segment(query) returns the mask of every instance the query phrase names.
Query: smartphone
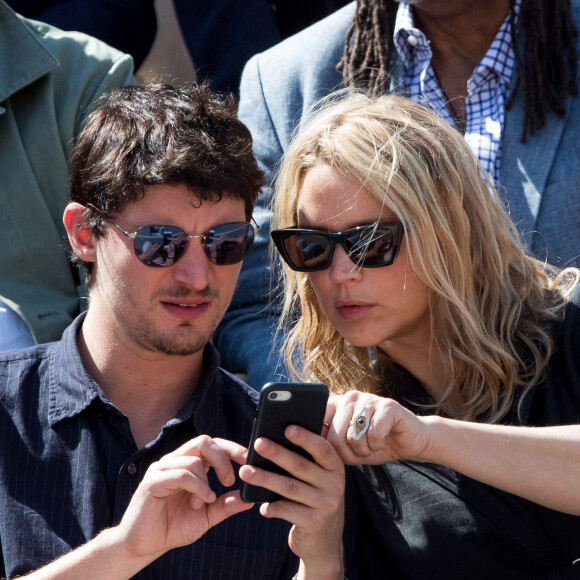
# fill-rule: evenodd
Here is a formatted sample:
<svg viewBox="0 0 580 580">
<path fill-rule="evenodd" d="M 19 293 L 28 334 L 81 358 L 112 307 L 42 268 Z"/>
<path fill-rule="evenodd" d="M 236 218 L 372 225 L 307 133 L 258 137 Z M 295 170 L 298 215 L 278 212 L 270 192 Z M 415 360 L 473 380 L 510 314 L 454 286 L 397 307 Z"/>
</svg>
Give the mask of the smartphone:
<svg viewBox="0 0 580 580">
<path fill-rule="evenodd" d="M 254 442 L 259 437 L 265 437 L 311 460 L 313 459 L 304 449 L 293 444 L 284 436 L 285 429 L 290 425 L 297 425 L 317 434 L 321 434 L 329 392 L 328 387 L 321 383 L 268 383 L 261 390 L 257 414 L 253 427 L 248 453 L 247 464 L 280 474 L 286 475 L 290 474 L 272 462 L 261 456 L 254 450 Z M 258 503 L 275 501 L 282 497 L 278 494 L 262 487 L 242 482 L 241 491 L 241 497 L 244 501 Z"/>
</svg>

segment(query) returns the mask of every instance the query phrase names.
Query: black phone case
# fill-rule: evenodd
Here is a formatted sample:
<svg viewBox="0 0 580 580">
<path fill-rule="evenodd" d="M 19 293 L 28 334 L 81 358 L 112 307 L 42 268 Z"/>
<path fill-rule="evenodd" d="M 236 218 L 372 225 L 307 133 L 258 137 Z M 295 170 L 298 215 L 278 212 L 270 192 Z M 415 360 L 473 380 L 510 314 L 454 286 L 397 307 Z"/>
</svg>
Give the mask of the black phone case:
<svg viewBox="0 0 580 580">
<path fill-rule="evenodd" d="M 254 449 L 254 442 L 256 438 L 263 436 L 311 460 L 312 458 L 304 449 L 293 444 L 284 436 L 285 429 L 290 425 L 297 425 L 317 434 L 321 433 L 329 392 L 327 386 L 321 383 L 268 383 L 261 390 L 257 416 L 254 423 L 250 442 L 247 463 L 263 469 L 285 475 L 289 475 L 286 471 L 258 454 Z M 265 488 L 242 482 L 241 491 L 241 498 L 247 502 L 270 502 L 280 499 L 280 495 Z M 272 400 L 267 396 L 273 391 L 291 391 L 291 399 L 287 401 Z"/>
</svg>

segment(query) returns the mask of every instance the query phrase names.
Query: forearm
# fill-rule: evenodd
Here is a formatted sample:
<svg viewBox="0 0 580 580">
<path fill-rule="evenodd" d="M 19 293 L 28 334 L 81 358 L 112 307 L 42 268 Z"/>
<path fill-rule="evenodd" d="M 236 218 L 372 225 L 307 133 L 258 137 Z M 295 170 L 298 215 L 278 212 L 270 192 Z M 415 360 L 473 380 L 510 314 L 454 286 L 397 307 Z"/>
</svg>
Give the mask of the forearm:
<svg viewBox="0 0 580 580">
<path fill-rule="evenodd" d="M 92 540 L 40 569 L 24 577 L 31 580 L 77 580 L 81 578 L 85 580 L 99 580 L 103 578 L 110 580 L 122 580 L 130 578 L 162 554 L 139 556 L 131 554 L 126 550 L 118 527 L 106 529 Z"/>
<path fill-rule="evenodd" d="M 580 479 L 580 426 L 575 425 L 539 428 L 492 425 L 450 420 L 436 417 L 424 418 L 431 432 L 429 445 L 422 459 L 446 466 L 479 481 L 515 494 L 550 508 L 580 515 L 580 495 L 577 490 L 577 483 Z"/>
</svg>

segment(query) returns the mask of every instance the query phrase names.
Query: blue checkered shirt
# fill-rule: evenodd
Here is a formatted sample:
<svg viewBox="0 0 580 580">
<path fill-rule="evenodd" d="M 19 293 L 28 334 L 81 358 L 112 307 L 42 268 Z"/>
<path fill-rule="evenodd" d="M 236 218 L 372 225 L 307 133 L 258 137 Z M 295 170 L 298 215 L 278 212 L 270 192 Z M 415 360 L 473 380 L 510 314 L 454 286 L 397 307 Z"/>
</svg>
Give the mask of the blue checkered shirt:
<svg viewBox="0 0 580 580">
<path fill-rule="evenodd" d="M 512 74 L 515 66 L 515 58 L 511 43 L 511 32 L 508 16 L 501 26 L 494 40 L 467 83 L 465 140 L 478 157 L 483 167 L 497 183 L 499 176 L 501 156 L 501 139 L 505 122 L 505 103 L 509 92 Z M 427 37 L 415 26 L 411 7 L 406 3 L 401 3 L 397 15 L 394 34 L 394 44 L 404 65 L 406 86 L 412 100 L 429 107 L 451 125 L 455 126 L 454 121 L 445 104 L 445 100 L 431 63 L 432 52 Z"/>
</svg>

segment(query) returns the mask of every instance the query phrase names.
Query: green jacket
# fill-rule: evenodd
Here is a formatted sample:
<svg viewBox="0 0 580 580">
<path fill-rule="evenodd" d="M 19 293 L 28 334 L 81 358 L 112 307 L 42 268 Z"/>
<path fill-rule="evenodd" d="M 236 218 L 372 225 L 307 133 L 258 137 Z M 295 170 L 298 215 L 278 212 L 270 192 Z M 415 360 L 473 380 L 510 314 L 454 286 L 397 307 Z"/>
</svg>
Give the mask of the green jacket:
<svg viewBox="0 0 580 580">
<path fill-rule="evenodd" d="M 68 261 L 64 241 L 66 233 L 62 221 L 63 210 L 69 199 L 69 171 L 68 162 L 75 137 L 95 100 L 104 93 L 119 85 L 135 84 L 132 59 L 97 40 L 77 32 L 64 32 L 50 26 L 19 17 L 0 0 L 0 296 L 27 322 L 37 342 L 45 342 L 59 339 L 63 330 L 85 306 L 80 297 L 84 291 L 77 272 Z"/>
</svg>

